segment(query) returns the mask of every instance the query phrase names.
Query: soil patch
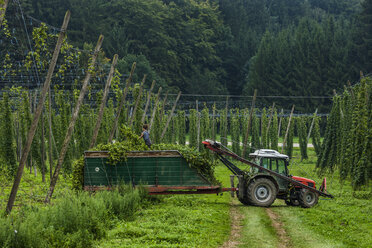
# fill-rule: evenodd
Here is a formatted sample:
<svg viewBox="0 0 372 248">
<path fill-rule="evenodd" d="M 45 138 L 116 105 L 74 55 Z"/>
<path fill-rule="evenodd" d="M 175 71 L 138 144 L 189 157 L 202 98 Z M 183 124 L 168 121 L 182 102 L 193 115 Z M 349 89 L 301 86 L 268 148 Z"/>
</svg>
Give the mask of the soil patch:
<svg viewBox="0 0 372 248">
<path fill-rule="evenodd" d="M 270 218 L 272 222 L 272 225 L 275 229 L 277 233 L 279 240 L 278 248 L 282 248 L 291 247 L 290 237 L 288 235 L 283 227 L 283 223 L 280 220 L 279 216 L 269 208 L 266 208 L 266 212 Z"/>
<path fill-rule="evenodd" d="M 231 203 L 230 211 L 231 227 L 231 231 L 229 239 L 219 248 L 233 248 L 237 247 L 240 243 L 239 240 L 241 235 L 242 223 L 244 216 L 239 210 L 239 206 L 242 206 L 235 200 L 237 199 L 233 199 Z"/>
</svg>

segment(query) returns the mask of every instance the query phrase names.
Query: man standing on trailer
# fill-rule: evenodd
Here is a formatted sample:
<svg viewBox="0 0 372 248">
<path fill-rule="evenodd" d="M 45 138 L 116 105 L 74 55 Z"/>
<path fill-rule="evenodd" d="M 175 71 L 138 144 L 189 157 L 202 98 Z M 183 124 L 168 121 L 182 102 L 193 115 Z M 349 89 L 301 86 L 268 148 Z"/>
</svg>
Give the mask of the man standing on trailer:
<svg viewBox="0 0 372 248">
<path fill-rule="evenodd" d="M 150 148 L 151 148 L 151 143 L 150 136 L 148 130 L 148 125 L 146 124 L 144 124 L 142 128 L 143 130 L 143 131 L 140 136 L 139 139 L 142 138 L 144 139 L 146 145 Z"/>
</svg>

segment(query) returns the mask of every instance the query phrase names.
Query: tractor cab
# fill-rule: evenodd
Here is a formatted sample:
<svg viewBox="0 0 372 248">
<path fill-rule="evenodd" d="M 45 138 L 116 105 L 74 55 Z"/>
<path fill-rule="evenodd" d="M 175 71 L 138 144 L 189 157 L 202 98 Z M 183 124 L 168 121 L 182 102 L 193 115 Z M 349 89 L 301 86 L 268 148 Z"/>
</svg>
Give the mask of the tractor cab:
<svg viewBox="0 0 372 248">
<path fill-rule="evenodd" d="M 264 168 L 274 171 L 283 175 L 288 176 L 288 168 L 289 157 L 274 150 L 268 149 L 259 149 L 261 150 L 257 150 L 253 153 L 249 153 L 249 157 L 254 160 L 255 163 L 263 167 Z M 258 173 L 263 171 L 258 168 L 251 167 L 251 172 L 254 173 Z"/>
</svg>

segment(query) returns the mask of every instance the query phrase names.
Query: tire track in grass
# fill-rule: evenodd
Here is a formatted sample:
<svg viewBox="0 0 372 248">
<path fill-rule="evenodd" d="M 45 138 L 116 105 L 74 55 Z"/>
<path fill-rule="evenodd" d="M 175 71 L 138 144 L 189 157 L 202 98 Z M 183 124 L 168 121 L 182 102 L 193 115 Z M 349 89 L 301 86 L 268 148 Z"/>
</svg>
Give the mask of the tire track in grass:
<svg viewBox="0 0 372 248">
<path fill-rule="evenodd" d="M 219 248 L 233 248 L 237 247 L 240 243 L 242 224 L 243 219 L 244 221 L 244 216 L 239 209 L 238 210 L 240 204 L 235 200 L 237 199 L 233 199 L 231 203 L 230 211 L 231 227 L 231 231 L 229 239 Z"/>
<path fill-rule="evenodd" d="M 276 231 L 277 234 L 279 239 L 278 248 L 282 248 L 291 247 L 291 242 L 290 238 L 287 233 L 283 227 L 283 223 L 281 222 L 280 217 L 269 208 L 267 208 L 265 209 L 267 214 L 271 220 L 272 221 L 272 225 Z"/>
</svg>

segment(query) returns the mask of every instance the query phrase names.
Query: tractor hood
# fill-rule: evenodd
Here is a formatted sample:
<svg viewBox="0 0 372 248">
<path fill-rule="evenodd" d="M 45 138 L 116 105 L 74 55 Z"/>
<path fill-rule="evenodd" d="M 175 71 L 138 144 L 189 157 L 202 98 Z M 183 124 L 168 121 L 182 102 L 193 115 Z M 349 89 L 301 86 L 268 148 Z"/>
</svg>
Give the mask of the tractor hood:
<svg viewBox="0 0 372 248">
<path fill-rule="evenodd" d="M 315 187 L 313 188 L 317 187 L 315 185 L 315 181 L 310 179 L 304 178 L 305 177 L 292 176 L 292 180 L 293 179 L 302 183 L 311 187 Z"/>
</svg>

